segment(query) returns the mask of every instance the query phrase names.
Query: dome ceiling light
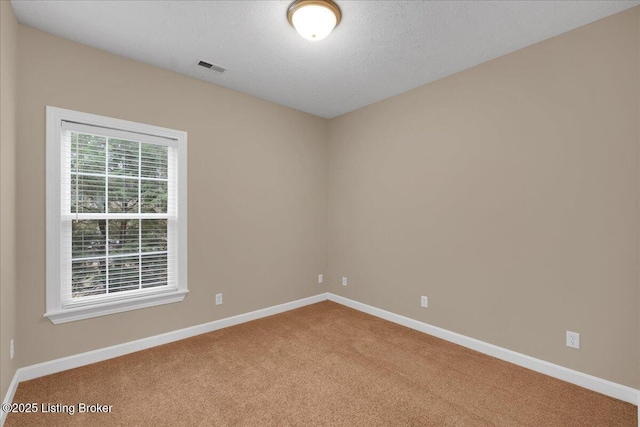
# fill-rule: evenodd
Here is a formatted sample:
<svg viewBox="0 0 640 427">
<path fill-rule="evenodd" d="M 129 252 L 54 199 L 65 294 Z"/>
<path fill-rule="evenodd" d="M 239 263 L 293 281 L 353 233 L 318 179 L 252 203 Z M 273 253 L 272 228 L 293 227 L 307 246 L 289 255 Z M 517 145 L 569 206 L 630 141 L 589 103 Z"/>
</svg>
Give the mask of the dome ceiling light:
<svg viewBox="0 0 640 427">
<path fill-rule="evenodd" d="M 308 40 L 313 41 L 321 40 L 328 36 L 331 32 L 341 21 L 341 11 L 337 4 L 330 0 L 297 0 L 288 7 L 287 17 L 290 23 L 302 37 Z"/>
</svg>

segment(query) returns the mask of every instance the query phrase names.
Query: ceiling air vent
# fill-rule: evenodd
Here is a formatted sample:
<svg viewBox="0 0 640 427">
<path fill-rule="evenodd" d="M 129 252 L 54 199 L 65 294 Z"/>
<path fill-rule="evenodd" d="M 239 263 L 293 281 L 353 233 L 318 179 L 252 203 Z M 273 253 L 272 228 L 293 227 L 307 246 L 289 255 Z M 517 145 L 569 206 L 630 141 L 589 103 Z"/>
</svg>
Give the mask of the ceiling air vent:
<svg viewBox="0 0 640 427">
<path fill-rule="evenodd" d="M 208 69 L 210 69 L 219 73 L 223 73 L 227 70 L 226 69 L 217 65 L 201 60 L 200 60 L 198 64 L 198 65 Z"/>
</svg>

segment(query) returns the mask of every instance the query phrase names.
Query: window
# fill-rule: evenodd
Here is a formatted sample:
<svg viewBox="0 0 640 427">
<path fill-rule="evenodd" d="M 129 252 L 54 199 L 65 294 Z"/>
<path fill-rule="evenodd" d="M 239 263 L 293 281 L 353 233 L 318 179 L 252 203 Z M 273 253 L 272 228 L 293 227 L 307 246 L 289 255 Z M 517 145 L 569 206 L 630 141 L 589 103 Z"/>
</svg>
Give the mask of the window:
<svg viewBox="0 0 640 427">
<path fill-rule="evenodd" d="M 186 133 L 163 128 L 51 107 L 47 107 L 47 304 L 45 316 L 56 324 L 183 300 L 187 292 L 186 253 Z"/>
</svg>

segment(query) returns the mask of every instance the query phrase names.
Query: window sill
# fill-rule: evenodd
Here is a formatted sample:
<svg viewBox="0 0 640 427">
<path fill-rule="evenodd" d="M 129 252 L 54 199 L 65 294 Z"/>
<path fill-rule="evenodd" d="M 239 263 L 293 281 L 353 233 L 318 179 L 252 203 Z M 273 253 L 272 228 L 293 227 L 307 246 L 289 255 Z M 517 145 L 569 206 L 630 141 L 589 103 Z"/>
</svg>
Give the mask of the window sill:
<svg viewBox="0 0 640 427">
<path fill-rule="evenodd" d="M 183 301 L 189 290 L 180 290 L 176 291 L 123 300 L 67 309 L 53 312 L 48 312 L 44 314 L 52 323 L 59 324 L 96 317 L 128 311 L 138 309 Z"/>
</svg>

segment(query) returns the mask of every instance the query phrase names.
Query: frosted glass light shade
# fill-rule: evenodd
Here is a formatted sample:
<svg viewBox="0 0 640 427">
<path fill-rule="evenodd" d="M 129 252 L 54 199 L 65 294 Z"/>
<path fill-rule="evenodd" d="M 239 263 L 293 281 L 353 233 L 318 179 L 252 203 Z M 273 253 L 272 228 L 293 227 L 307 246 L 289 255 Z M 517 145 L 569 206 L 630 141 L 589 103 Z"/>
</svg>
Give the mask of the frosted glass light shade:
<svg viewBox="0 0 640 427">
<path fill-rule="evenodd" d="M 312 41 L 316 41 L 321 40 L 327 37 L 340 21 L 341 17 L 341 12 L 336 4 L 327 0 L 300 0 L 293 3 L 290 7 L 288 13 L 289 21 L 299 34 L 306 39 Z"/>
</svg>

